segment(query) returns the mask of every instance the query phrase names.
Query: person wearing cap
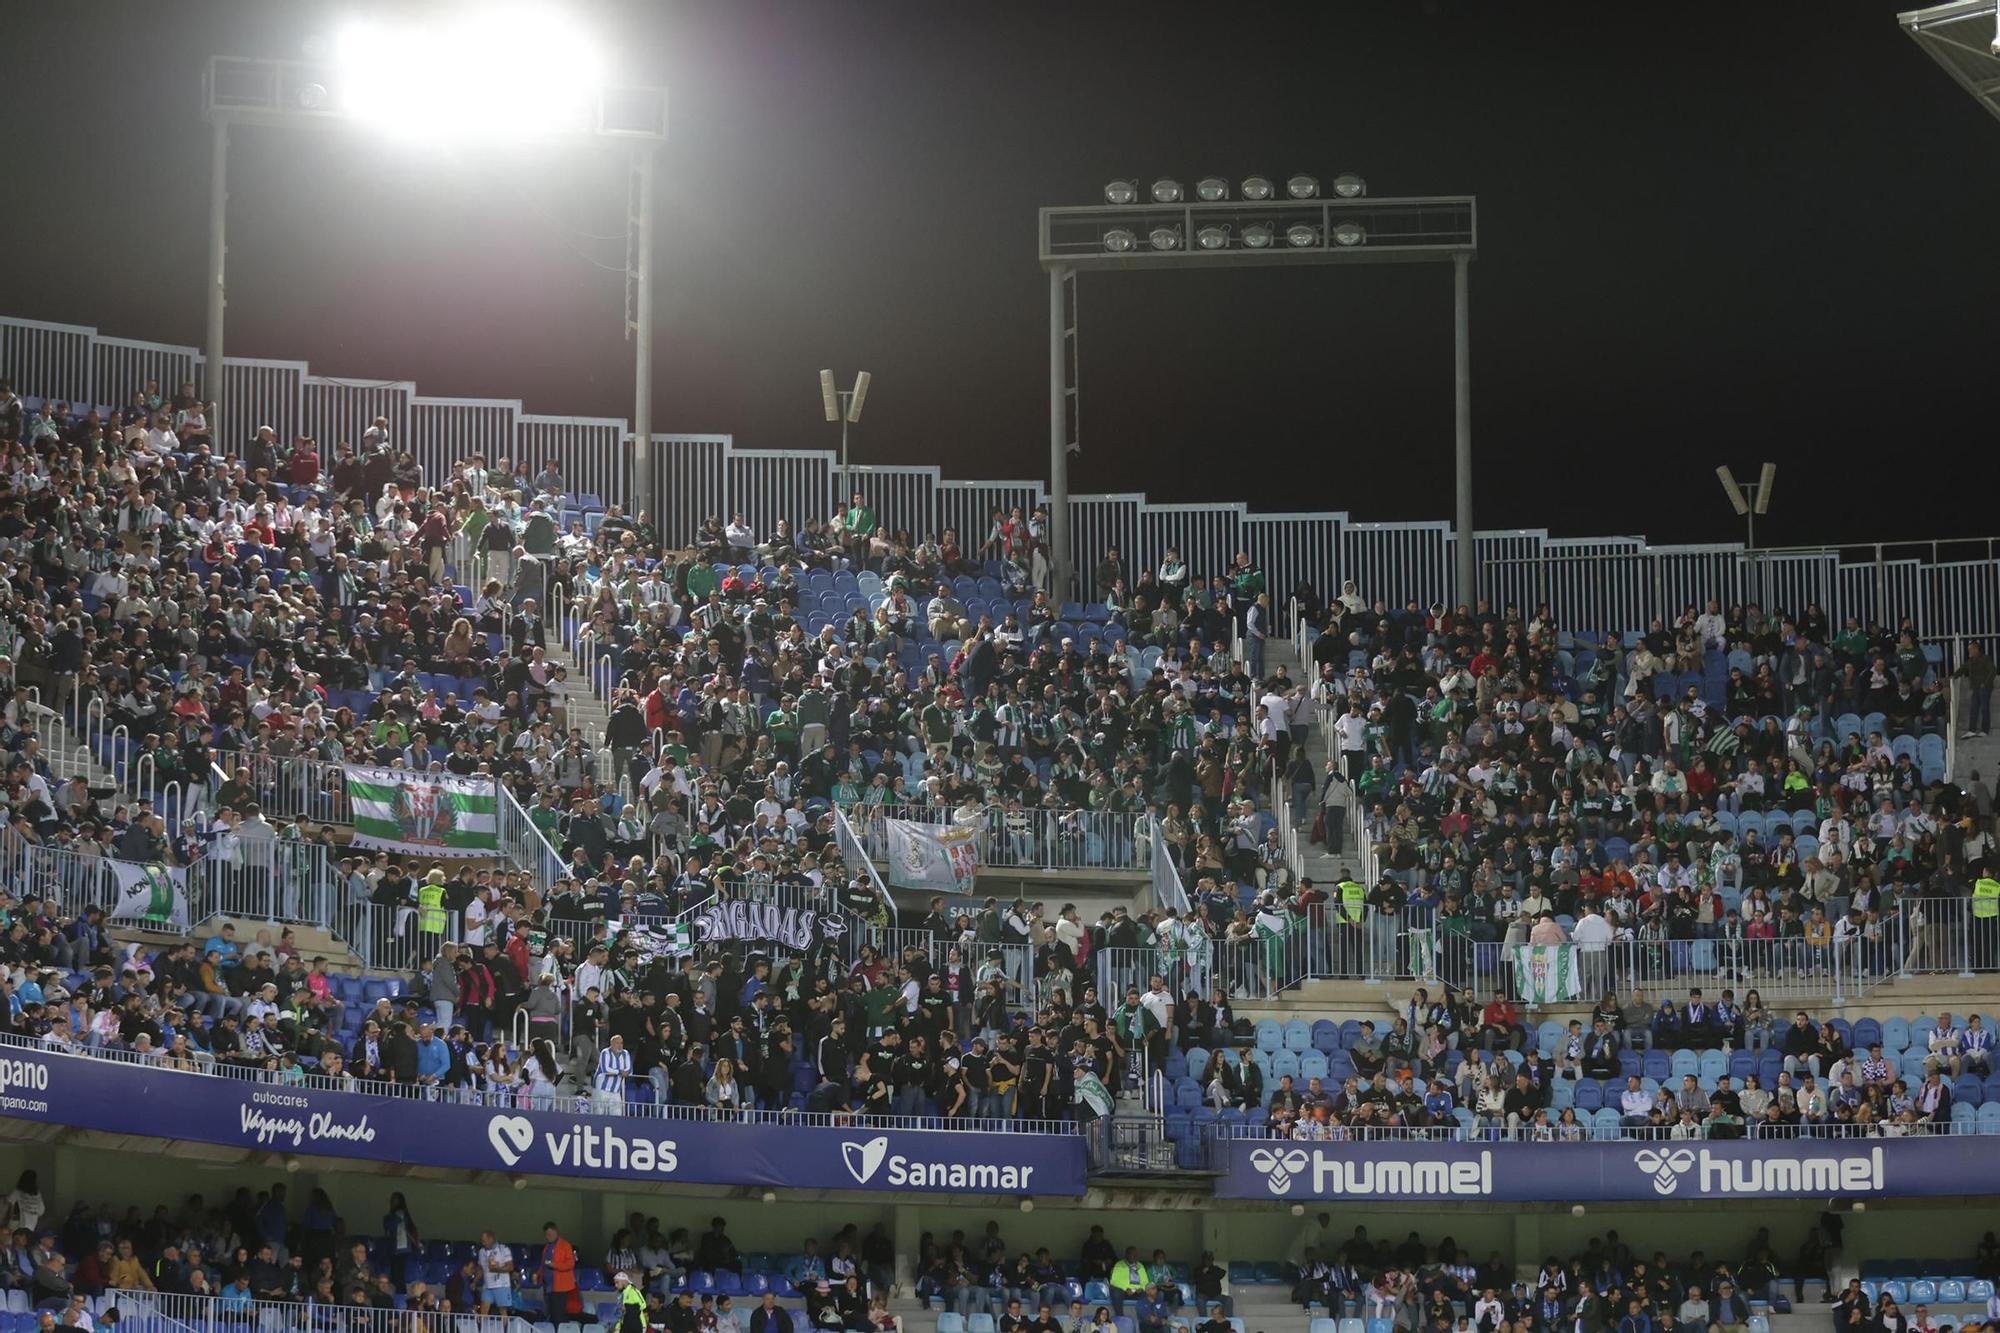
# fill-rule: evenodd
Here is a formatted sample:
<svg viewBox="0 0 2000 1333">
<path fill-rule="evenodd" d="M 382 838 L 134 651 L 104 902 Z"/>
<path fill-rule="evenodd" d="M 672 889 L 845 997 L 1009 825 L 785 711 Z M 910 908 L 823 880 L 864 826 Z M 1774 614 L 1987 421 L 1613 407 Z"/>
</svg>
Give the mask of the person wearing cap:
<svg viewBox="0 0 2000 1333">
<path fill-rule="evenodd" d="M 620 1310 L 618 1333 L 645 1333 L 647 1324 L 644 1294 L 626 1271 L 620 1270 L 613 1275 L 613 1282 L 619 1298 Z M 556 1231 L 552 1222 L 545 1230 L 552 1235 Z M 558 1242 L 566 1248 L 568 1242 Z M 574 1258 L 572 1251 L 571 1262 L 573 1268 Z M 574 1277 L 570 1281 L 574 1289 Z"/>
</svg>

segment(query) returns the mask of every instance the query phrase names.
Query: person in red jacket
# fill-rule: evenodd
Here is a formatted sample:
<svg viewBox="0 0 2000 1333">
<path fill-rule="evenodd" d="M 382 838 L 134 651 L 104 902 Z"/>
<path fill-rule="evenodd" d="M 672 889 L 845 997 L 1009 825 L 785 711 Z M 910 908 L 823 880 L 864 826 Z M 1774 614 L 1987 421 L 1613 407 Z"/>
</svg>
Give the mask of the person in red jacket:
<svg viewBox="0 0 2000 1333">
<path fill-rule="evenodd" d="M 677 720 L 675 705 L 675 691 L 670 677 L 662 674 L 653 690 L 646 695 L 643 704 L 646 728 L 654 732 L 671 728 Z"/>
<path fill-rule="evenodd" d="M 1510 1047 L 1518 1049 L 1523 1044 L 1524 1032 L 1519 1023 L 1516 1009 L 1504 992 L 1496 990 L 1491 1001 L 1485 1006 L 1481 1016 L 1480 1039 L 1482 1048 L 1491 1051 L 1497 1046 L 1503 1050 Z"/>
<path fill-rule="evenodd" d="M 545 1242 L 540 1277 L 544 1295 L 544 1316 L 551 1320 L 571 1319 L 581 1313 L 582 1305 L 576 1279 L 576 1256 L 572 1245 L 561 1236 L 555 1223 L 551 1221 L 544 1225 Z"/>
</svg>

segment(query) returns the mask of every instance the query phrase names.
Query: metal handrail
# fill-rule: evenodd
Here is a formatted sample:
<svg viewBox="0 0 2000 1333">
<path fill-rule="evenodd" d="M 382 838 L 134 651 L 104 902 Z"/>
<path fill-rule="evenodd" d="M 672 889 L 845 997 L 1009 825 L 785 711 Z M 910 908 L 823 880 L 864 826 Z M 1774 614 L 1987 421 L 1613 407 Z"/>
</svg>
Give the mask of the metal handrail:
<svg viewBox="0 0 2000 1333">
<path fill-rule="evenodd" d="M 1079 1131 L 1074 1120 L 955 1120 L 941 1117 L 751 1109 L 717 1111 L 705 1106 L 622 1101 L 614 1110 L 589 1093 L 537 1097 L 511 1089 L 489 1091 L 472 1088 L 439 1087 L 425 1090 L 428 1098 L 467 1105 L 545 1110 L 602 1117 L 776 1125 L 939 1130 L 962 1132 L 1071 1135 Z M 380 1098 L 406 1097 L 409 1087 L 394 1082 L 307 1073 L 286 1078 L 257 1066 L 210 1063 L 194 1071 L 166 1066 L 164 1050 L 144 1058 L 125 1048 L 82 1045 L 64 1049 L 42 1041 L 0 1031 L 0 1048 L 28 1049 L 53 1058 L 95 1059 L 130 1065 L 143 1065 L 192 1078 L 224 1078 L 248 1083 L 301 1087 L 326 1092 Z"/>
</svg>

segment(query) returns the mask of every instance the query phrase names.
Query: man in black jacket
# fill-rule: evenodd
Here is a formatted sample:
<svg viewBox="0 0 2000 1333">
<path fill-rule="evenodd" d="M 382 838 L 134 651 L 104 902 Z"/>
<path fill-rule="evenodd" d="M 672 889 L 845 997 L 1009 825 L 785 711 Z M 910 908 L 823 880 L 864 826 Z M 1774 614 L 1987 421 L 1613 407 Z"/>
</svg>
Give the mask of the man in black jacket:
<svg viewBox="0 0 2000 1333">
<path fill-rule="evenodd" d="M 383 1061 L 387 1072 L 397 1084 L 408 1090 L 408 1095 L 413 1095 L 417 1081 L 418 1051 L 407 1024 L 399 1021 L 391 1024 L 388 1036 L 383 1044 Z"/>
<path fill-rule="evenodd" d="M 794 1333 L 794 1325 L 790 1311 L 778 1304 L 776 1293 L 767 1290 L 762 1296 L 759 1306 L 752 1311 L 749 1318 L 749 1333 Z"/>
</svg>

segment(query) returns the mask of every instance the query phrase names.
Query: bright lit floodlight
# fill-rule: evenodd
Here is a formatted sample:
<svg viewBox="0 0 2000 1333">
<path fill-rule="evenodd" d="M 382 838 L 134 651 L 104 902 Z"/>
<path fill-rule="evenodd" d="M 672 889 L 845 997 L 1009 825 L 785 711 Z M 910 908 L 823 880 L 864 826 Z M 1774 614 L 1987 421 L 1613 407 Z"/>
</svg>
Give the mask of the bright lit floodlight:
<svg viewBox="0 0 2000 1333">
<path fill-rule="evenodd" d="M 444 21 L 397 27 L 359 19 L 338 35 L 334 48 L 339 105 L 348 114 L 394 131 L 420 137 L 528 138 L 553 133 L 589 131 L 605 79 L 602 58 L 590 38 L 558 9 L 524 5 L 499 5 L 471 10 Z"/>
</svg>

